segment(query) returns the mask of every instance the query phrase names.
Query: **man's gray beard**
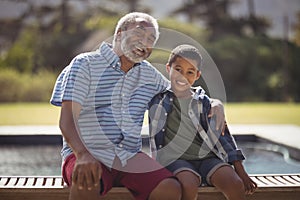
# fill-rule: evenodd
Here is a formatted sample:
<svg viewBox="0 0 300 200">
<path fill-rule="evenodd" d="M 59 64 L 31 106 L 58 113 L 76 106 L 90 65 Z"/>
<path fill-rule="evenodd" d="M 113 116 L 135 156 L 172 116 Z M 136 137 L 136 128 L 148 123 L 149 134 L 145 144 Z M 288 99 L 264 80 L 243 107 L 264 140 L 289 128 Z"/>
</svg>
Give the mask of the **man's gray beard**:
<svg viewBox="0 0 300 200">
<path fill-rule="evenodd" d="M 122 42 L 121 45 L 121 49 L 125 57 L 127 58 L 134 63 L 139 63 L 143 61 L 144 59 L 144 58 L 139 56 L 137 57 L 136 58 L 136 53 L 135 55 L 132 51 L 131 52 L 129 48 L 126 48 L 129 46 L 125 43 L 127 42 Z"/>
</svg>

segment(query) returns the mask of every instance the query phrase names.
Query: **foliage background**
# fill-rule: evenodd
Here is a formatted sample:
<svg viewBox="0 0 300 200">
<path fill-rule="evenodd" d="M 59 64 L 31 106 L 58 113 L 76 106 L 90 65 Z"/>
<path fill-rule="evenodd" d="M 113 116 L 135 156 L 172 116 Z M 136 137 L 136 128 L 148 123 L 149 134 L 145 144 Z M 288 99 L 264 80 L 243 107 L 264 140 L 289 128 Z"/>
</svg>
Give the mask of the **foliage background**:
<svg viewBox="0 0 300 200">
<path fill-rule="evenodd" d="M 49 100 L 55 80 L 60 71 L 67 65 L 76 54 L 95 48 L 99 43 L 113 34 L 115 25 L 120 16 L 131 11 L 144 11 L 151 14 L 151 10 L 135 0 L 127 0 L 101 1 L 101 5 L 95 1 L 76 0 L 78 1 L 62 0 L 57 4 L 43 3 L 37 5 L 30 0 L 19 0 L 15 2 L 28 5 L 28 9 L 17 19 L 0 19 L 0 38 L 2 42 L 0 52 L 0 102 L 44 102 Z M 293 102 L 300 102 L 300 49 L 299 45 L 300 13 L 295 28 L 295 34 L 292 39 L 286 38 L 273 38 L 266 34 L 271 22 L 263 16 L 257 16 L 253 10 L 249 9 L 249 14 L 242 17 L 234 17 L 229 14 L 228 7 L 237 0 L 200 0 L 196 1 L 183 1 L 182 6 L 169 13 L 168 17 L 158 20 L 161 27 L 176 30 L 191 37 L 202 45 L 208 52 L 216 64 L 222 76 L 226 88 L 227 102 L 256 102 L 260 101 Z M 163 63 L 167 61 L 168 54 L 154 51 L 149 60 Z M 178 19 L 178 15 L 185 16 L 187 20 L 183 21 Z M 80 7 L 80 12 L 74 5 L 75 1 Z M 250 6 L 253 0 L 247 0 Z"/>
</svg>

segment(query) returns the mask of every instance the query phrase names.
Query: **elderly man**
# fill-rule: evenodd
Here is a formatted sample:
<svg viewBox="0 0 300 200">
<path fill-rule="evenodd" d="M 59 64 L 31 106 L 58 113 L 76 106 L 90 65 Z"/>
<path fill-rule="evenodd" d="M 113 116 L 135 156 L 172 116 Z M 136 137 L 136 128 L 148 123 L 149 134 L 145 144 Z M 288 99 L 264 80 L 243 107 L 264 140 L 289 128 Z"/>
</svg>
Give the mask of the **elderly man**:
<svg viewBox="0 0 300 200">
<path fill-rule="evenodd" d="M 114 186 L 124 186 L 131 192 L 136 199 L 156 199 L 173 200 L 182 198 L 180 185 L 171 173 L 147 155 L 141 151 L 141 138 L 140 134 L 144 115 L 148 103 L 154 95 L 164 90 L 169 83 L 167 79 L 145 60 L 151 53 L 153 47 L 159 36 L 157 20 L 147 14 L 134 12 L 126 15 L 120 19 L 116 27 L 112 45 L 103 42 L 97 51 L 79 54 L 72 61 L 62 72 L 58 77 L 51 100 L 52 105 L 61 106 L 60 127 L 64 140 L 62 155 L 64 161 L 62 171 L 65 182 L 70 186 L 70 199 L 98 199 L 105 194 Z"/>
</svg>

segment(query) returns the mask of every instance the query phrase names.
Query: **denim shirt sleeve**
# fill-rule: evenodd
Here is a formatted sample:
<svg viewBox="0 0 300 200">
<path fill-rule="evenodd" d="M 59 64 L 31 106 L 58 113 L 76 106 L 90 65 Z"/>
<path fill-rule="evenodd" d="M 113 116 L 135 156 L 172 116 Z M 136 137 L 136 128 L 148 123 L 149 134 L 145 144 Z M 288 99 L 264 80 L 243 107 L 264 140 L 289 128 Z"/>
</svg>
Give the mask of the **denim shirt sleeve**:
<svg viewBox="0 0 300 200">
<path fill-rule="evenodd" d="M 149 128 L 150 142 L 150 152 L 153 158 L 157 157 L 156 156 L 156 151 L 163 147 L 164 143 L 164 132 L 167 118 L 167 114 L 171 111 L 171 107 L 170 98 L 171 98 L 170 93 L 167 92 L 169 91 L 165 91 L 156 95 L 150 102 L 148 105 Z"/>
<path fill-rule="evenodd" d="M 159 104 L 161 104 L 162 98 L 162 93 L 160 93 L 158 94 L 152 98 L 148 105 L 148 113 L 149 129 L 149 133 L 150 153 L 153 159 L 157 158 L 156 157 L 156 151 L 158 150 L 159 146 L 162 146 L 163 144 L 163 135 L 160 129 L 159 131 L 158 128 L 159 130 L 158 126 L 163 126 L 158 124 L 159 123 L 164 123 L 160 118 L 161 112 L 158 108 Z"/>
<path fill-rule="evenodd" d="M 222 136 L 220 137 L 220 141 L 221 143 L 228 155 L 228 162 L 232 164 L 234 161 L 238 161 L 245 160 L 245 158 L 242 152 L 237 146 L 235 140 L 231 134 L 228 128 L 227 123 L 225 126 L 224 136 Z"/>
<path fill-rule="evenodd" d="M 238 149 L 236 144 L 235 140 L 231 134 L 228 128 L 227 123 L 226 125 L 224 135 L 219 134 L 219 141 L 223 149 L 226 153 L 228 155 L 223 155 L 223 156 L 227 162 L 231 164 L 235 161 L 238 161 L 246 159 L 245 158 L 241 150 Z M 209 103 L 209 98 L 204 98 L 203 101 L 203 113 L 200 119 L 201 120 L 201 124 L 207 132 L 208 128 L 208 124 L 209 124 L 213 127 L 212 128 L 216 125 L 210 123 L 214 121 L 214 120 L 206 118 L 211 108 L 210 101 Z M 208 120 L 208 122 L 205 121 Z"/>
</svg>

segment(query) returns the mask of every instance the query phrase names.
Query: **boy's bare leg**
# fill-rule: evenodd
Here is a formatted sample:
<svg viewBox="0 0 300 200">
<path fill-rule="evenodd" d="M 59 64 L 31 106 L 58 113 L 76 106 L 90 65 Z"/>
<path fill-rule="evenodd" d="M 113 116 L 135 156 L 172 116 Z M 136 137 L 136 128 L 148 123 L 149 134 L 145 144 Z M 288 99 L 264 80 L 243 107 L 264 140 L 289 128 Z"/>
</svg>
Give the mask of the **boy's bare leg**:
<svg viewBox="0 0 300 200">
<path fill-rule="evenodd" d="M 180 184 L 176 179 L 172 178 L 166 178 L 157 185 L 156 187 L 151 193 L 149 197 L 149 200 L 180 200 L 181 198 L 181 188 Z"/>
<path fill-rule="evenodd" d="M 227 199 L 232 200 L 246 200 L 245 193 L 245 191 L 243 182 L 234 170 L 234 169 L 229 166 L 223 166 L 216 170 L 214 174 L 212 175 L 211 179 L 211 183 L 221 191 L 225 195 Z"/>
<path fill-rule="evenodd" d="M 196 200 L 198 196 L 198 189 L 200 184 L 200 180 L 198 176 L 196 176 L 193 172 L 185 170 L 187 171 L 182 171 L 176 174 L 176 176 L 181 184 L 182 190 L 182 200 Z"/>
</svg>

